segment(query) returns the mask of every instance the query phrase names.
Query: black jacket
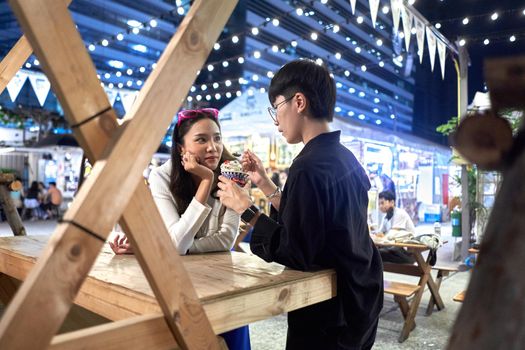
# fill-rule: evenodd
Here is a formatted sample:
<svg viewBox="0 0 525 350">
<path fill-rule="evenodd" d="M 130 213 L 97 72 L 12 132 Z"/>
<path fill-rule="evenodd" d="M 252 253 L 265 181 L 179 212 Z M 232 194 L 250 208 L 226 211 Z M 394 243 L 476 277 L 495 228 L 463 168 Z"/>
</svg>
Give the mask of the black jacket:
<svg viewBox="0 0 525 350">
<path fill-rule="evenodd" d="M 320 135 L 308 142 L 290 167 L 289 176 L 282 194 L 279 212 L 275 220 L 262 214 L 256 223 L 251 237 L 251 250 L 266 261 L 274 261 L 294 269 L 307 270 L 322 268 L 334 268 L 337 273 L 337 297 L 324 302 L 291 312 L 288 316 L 289 327 L 287 348 L 315 348 L 322 345 L 322 349 L 356 349 L 369 348 L 374 343 L 378 319 L 383 302 L 383 274 L 380 256 L 369 235 L 367 220 L 368 192 L 370 185 L 367 175 L 352 153 L 339 143 L 340 131 Z"/>
</svg>

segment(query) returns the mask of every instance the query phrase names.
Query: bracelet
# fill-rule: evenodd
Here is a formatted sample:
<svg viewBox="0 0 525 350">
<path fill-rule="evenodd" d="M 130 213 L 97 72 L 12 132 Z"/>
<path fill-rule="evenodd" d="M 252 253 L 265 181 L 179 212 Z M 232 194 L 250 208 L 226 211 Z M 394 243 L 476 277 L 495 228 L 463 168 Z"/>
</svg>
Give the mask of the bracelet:
<svg viewBox="0 0 525 350">
<path fill-rule="evenodd" d="M 281 196 L 282 192 L 279 186 L 278 186 L 274 192 L 266 196 L 267 198 L 267 199 L 271 200 L 271 199 L 276 197 Z"/>
</svg>

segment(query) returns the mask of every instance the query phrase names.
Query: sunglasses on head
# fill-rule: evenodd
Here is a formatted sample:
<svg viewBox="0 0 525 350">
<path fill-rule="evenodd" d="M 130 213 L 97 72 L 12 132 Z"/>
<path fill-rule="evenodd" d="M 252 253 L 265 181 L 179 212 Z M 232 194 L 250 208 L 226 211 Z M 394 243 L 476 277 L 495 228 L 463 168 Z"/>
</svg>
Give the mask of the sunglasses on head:
<svg viewBox="0 0 525 350">
<path fill-rule="evenodd" d="M 217 109 L 213 108 L 202 108 L 204 109 L 188 110 L 184 110 L 180 111 L 177 115 L 177 127 L 179 127 L 182 121 L 202 116 L 211 116 L 218 120 L 219 111 Z"/>
</svg>

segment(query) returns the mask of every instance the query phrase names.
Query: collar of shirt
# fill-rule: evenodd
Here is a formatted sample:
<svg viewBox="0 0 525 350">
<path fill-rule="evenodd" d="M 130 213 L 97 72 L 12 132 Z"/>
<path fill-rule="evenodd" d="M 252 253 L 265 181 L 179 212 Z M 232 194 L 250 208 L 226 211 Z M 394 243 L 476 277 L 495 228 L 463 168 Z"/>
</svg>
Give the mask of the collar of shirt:
<svg viewBox="0 0 525 350">
<path fill-rule="evenodd" d="M 308 153 L 313 148 L 317 146 L 335 143 L 340 143 L 340 136 L 341 130 L 331 132 L 323 133 L 315 137 L 308 142 L 297 156 L 297 158 Z"/>
</svg>

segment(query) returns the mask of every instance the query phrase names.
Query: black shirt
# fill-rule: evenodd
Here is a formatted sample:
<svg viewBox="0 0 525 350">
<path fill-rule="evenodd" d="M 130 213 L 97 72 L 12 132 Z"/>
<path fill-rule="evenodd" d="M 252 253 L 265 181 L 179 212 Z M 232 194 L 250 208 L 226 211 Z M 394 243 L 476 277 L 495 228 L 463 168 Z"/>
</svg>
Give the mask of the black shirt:
<svg viewBox="0 0 525 350">
<path fill-rule="evenodd" d="M 280 208 L 276 221 L 264 215 L 257 220 L 251 238 L 251 250 L 266 261 L 274 261 L 298 270 L 309 270 L 321 268 L 334 268 L 337 273 L 337 297 L 327 301 L 291 312 L 288 316 L 289 327 L 287 348 L 314 348 L 323 345 L 322 349 L 354 349 L 369 348 L 374 343 L 378 319 L 383 302 L 383 275 L 381 258 L 369 235 L 367 223 L 368 192 L 370 185 L 367 175 L 352 153 L 339 143 L 340 131 L 319 135 L 306 144 L 291 166 L 280 204 Z"/>
</svg>

